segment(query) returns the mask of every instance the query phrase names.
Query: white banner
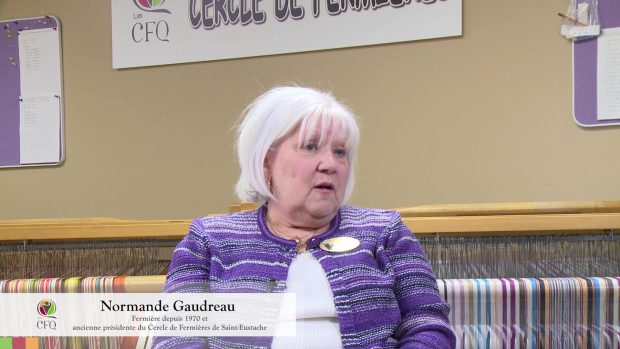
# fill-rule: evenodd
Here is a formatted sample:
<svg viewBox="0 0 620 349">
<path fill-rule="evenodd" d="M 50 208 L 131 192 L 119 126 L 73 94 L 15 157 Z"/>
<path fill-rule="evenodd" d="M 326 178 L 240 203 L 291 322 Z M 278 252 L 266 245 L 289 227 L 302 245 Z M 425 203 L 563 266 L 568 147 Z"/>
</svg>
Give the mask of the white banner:
<svg viewBox="0 0 620 349">
<path fill-rule="evenodd" d="M 84 336 L 233 336 L 237 337 L 254 336 L 294 336 L 296 314 L 295 295 L 289 293 L 271 294 L 210 294 L 106 293 L 49 293 L 0 293 L 0 337 L 61 336 L 79 337 Z"/>
<path fill-rule="evenodd" d="M 112 0 L 112 28 L 113 68 L 122 68 L 267 55 L 415 40 L 462 35 L 462 0 L 183 0 Z"/>
</svg>

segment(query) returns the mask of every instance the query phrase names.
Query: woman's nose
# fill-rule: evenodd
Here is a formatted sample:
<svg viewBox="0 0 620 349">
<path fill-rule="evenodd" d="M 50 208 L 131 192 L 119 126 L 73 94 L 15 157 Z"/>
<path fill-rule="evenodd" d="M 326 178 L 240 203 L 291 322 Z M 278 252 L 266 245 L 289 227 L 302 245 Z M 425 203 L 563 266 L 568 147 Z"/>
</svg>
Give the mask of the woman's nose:
<svg viewBox="0 0 620 349">
<path fill-rule="evenodd" d="M 334 153 L 330 150 L 331 151 L 324 151 L 320 153 L 318 166 L 317 169 L 319 172 L 326 173 L 330 174 L 335 172 L 337 165 L 337 160 Z"/>
</svg>

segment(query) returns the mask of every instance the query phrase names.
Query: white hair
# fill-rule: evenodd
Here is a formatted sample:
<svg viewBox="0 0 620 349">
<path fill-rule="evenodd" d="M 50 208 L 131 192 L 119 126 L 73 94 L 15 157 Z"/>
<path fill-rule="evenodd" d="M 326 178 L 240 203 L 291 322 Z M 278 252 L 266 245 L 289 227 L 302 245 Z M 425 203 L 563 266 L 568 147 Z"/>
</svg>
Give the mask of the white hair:
<svg viewBox="0 0 620 349">
<path fill-rule="evenodd" d="M 272 88 L 254 100 L 242 113 L 237 130 L 236 150 L 241 171 L 236 187 L 236 191 L 239 199 L 261 205 L 270 200 L 276 199 L 267 182 L 264 171 L 264 163 L 269 150 L 278 144 L 280 140 L 299 127 L 299 144 L 302 144 L 320 130 L 319 147 L 329 131 L 336 129 L 344 136 L 349 166 L 349 174 L 342 204 L 350 199 L 354 185 L 354 170 L 360 134 L 356 118 L 349 108 L 336 100 L 330 93 L 306 87 L 285 86 Z"/>
</svg>

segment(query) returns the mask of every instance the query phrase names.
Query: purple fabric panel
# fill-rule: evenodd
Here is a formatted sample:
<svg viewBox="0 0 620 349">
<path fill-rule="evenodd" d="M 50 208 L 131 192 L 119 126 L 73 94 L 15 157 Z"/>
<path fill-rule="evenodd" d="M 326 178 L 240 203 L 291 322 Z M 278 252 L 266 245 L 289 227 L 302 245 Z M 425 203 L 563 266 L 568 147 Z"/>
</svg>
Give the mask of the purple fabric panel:
<svg viewBox="0 0 620 349">
<path fill-rule="evenodd" d="M 620 2 L 616 0 L 599 0 L 599 18 L 603 28 L 609 28 L 620 27 Z"/>
<path fill-rule="evenodd" d="M 19 57 L 18 40 L 18 31 L 30 29 L 37 29 L 55 27 L 59 26 L 54 18 L 48 17 L 33 18 L 35 19 L 3 21 L 0 22 L 0 92 L 0 126 L 0 166 L 20 165 L 19 117 L 20 107 L 19 108 L 20 85 Z M 13 60 L 9 59 L 13 56 Z"/>
<path fill-rule="evenodd" d="M 464 307 L 468 307 L 472 306 L 469 304 L 465 304 L 466 298 L 465 299 L 466 294 L 466 290 L 465 285 L 453 281 L 452 284 L 455 285 L 457 290 L 456 296 L 458 296 L 459 301 L 458 301 L 461 308 L 460 311 L 460 318 L 458 322 L 460 324 L 465 324 L 466 322 L 465 315 L 465 311 Z M 454 302 L 456 299 L 456 297 L 453 297 L 452 300 Z M 458 303 L 451 303 L 453 304 L 457 304 Z M 455 294 L 453 291 L 453 295 Z"/>
<path fill-rule="evenodd" d="M 508 329 L 509 325 L 508 318 L 508 297 L 506 284 L 507 280 L 505 279 L 500 279 L 501 286 L 502 302 L 502 324 L 505 326 L 502 326 L 502 347 L 506 347 L 506 340 L 508 337 Z"/>
<path fill-rule="evenodd" d="M 517 325 L 516 312 L 516 294 L 515 284 L 516 280 L 512 279 L 508 279 L 508 281 L 510 285 L 510 308 L 511 316 L 510 321 L 512 330 L 513 330 L 511 338 L 511 343 L 515 344 L 516 338 Z"/>
<path fill-rule="evenodd" d="M 576 121 L 583 126 L 590 126 L 612 124 L 619 124 L 620 120 L 597 120 L 597 39 L 592 39 L 574 43 L 573 47 L 574 95 L 574 116 Z M 599 0 L 599 17 L 602 28 L 609 28 L 620 27 L 620 1 L 614 0 Z"/>
</svg>

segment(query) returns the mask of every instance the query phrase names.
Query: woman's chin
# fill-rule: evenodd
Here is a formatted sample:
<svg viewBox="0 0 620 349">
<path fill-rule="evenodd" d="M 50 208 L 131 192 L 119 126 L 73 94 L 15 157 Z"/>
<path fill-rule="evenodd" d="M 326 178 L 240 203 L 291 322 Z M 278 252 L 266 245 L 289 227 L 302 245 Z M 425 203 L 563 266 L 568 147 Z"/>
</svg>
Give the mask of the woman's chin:
<svg viewBox="0 0 620 349">
<path fill-rule="evenodd" d="M 329 218 L 330 221 L 336 214 L 340 206 L 339 202 L 335 201 L 327 203 L 324 202 L 316 205 L 312 205 L 309 207 L 307 209 L 310 215 L 316 219 L 324 219 Z"/>
</svg>

